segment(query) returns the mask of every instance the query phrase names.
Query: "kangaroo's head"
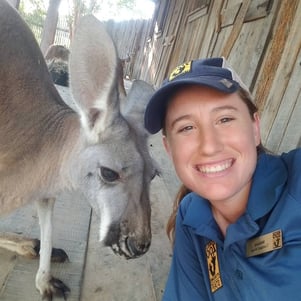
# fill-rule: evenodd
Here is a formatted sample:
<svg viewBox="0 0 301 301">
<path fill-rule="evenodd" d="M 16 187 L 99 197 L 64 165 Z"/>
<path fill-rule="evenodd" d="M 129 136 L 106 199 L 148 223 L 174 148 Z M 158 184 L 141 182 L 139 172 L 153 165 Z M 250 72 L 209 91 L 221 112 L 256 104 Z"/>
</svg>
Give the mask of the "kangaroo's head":
<svg viewBox="0 0 301 301">
<path fill-rule="evenodd" d="M 85 145 L 73 162 L 73 177 L 80 190 L 88 200 L 100 218 L 99 235 L 104 244 L 112 247 L 115 252 L 128 258 L 133 258 L 143 254 L 148 250 L 151 239 L 150 219 L 151 213 L 149 195 L 150 182 L 157 172 L 149 152 L 147 142 L 148 135 L 143 125 L 143 116 L 146 103 L 153 92 L 153 87 L 142 81 L 135 81 L 126 98 L 120 100 L 118 89 L 118 60 L 113 42 L 99 21 L 92 16 L 86 16 L 80 22 L 77 28 L 71 48 L 70 61 L 70 84 L 72 94 L 81 118 L 82 132 Z"/>
</svg>

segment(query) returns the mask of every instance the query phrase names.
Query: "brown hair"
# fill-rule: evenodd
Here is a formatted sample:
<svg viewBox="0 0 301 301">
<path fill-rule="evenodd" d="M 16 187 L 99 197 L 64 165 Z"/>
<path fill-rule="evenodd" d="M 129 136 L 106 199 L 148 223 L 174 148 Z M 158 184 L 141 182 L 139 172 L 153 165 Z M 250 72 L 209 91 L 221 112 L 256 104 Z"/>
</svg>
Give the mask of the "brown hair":
<svg viewBox="0 0 301 301">
<path fill-rule="evenodd" d="M 187 194 L 191 192 L 183 183 L 179 189 L 174 201 L 172 212 L 168 220 L 166 228 L 166 232 L 168 237 L 172 244 L 174 243 L 175 235 L 175 226 L 177 213 L 179 205 L 181 201 Z M 241 88 L 237 91 L 238 94 L 246 105 L 253 121 L 254 119 L 254 115 L 258 110 L 258 109 L 254 103 L 252 98 L 249 92 Z M 267 151 L 266 150 L 261 143 L 257 146 L 257 155 L 258 155 Z M 166 130 L 165 132 L 165 128 L 163 128 L 163 133 L 165 136 Z"/>
<path fill-rule="evenodd" d="M 177 193 L 173 204 L 172 212 L 168 220 L 166 227 L 166 232 L 169 239 L 172 243 L 174 242 L 176 217 L 177 215 L 178 208 L 181 201 L 187 194 L 191 192 L 184 184 L 182 184 Z"/>
</svg>

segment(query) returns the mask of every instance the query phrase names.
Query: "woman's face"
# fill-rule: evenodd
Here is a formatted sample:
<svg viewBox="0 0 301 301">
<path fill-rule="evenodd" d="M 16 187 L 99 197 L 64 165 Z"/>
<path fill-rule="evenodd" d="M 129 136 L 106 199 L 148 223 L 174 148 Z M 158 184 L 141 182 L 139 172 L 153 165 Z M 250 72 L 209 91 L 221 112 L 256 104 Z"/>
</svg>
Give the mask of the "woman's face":
<svg viewBox="0 0 301 301">
<path fill-rule="evenodd" d="M 260 141 L 259 119 L 257 113 L 251 118 L 248 108 L 237 93 L 225 94 L 209 88 L 196 86 L 189 86 L 177 92 L 168 105 L 165 122 L 166 135 L 163 139 L 164 144 L 173 161 L 177 173 L 184 185 L 212 203 L 242 198 L 246 199 L 250 188 L 252 176 L 257 162 L 257 153 L 256 148 Z"/>
</svg>

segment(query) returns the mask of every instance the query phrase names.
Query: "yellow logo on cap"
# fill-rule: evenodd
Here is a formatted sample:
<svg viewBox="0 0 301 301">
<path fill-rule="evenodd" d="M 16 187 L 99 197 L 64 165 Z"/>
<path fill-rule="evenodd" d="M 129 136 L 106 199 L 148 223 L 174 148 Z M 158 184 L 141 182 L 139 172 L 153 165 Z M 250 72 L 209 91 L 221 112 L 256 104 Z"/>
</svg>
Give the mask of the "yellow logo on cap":
<svg viewBox="0 0 301 301">
<path fill-rule="evenodd" d="M 176 67 L 171 73 L 169 77 L 169 81 L 171 81 L 178 76 L 185 73 L 190 72 L 191 68 L 191 61 L 184 63 Z"/>
</svg>

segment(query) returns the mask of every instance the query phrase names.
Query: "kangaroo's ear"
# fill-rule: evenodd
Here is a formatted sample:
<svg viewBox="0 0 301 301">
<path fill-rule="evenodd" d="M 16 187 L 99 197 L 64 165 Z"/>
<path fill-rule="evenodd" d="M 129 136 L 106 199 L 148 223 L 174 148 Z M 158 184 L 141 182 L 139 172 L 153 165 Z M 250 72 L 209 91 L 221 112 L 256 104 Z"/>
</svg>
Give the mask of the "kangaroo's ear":
<svg viewBox="0 0 301 301">
<path fill-rule="evenodd" d="M 122 104 L 121 110 L 123 115 L 133 128 L 135 128 L 138 133 L 144 135 L 150 135 L 144 127 L 144 115 L 147 104 L 151 97 L 154 92 L 154 88 L 150 85 L 144 81 L 140 80 L 135 80 L 133 83 L 125 101 Z"/>
<path fill-rule="evenodd" d="M 96 143 L 99 139 L 99 135 L 110 126 L 113 121 L 119 114 L 119 106 L 116 76 L 117 70 L 117 56 L 115 46 L 111 38 L 107 33 L 103 24 L 91 15 L 86 15 L 79 21 L 72 43 L 69 65 L 70 75 L 70 83 L 71 91 L 81 117 L 82 125 L 90 141 Z"/>
</svg>

